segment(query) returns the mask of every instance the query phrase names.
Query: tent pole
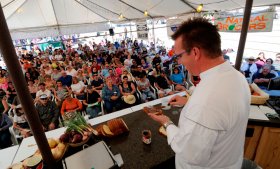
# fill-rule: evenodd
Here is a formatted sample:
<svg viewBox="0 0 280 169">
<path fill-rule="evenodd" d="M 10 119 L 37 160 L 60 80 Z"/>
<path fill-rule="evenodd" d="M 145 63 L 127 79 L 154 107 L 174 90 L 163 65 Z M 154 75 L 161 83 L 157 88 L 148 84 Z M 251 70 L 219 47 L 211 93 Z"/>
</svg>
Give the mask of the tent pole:
<svg viewBox="0 0 280 169">
<path fill-rule="evenodd" d="M 130 37 L 132 41 L 132 31 L 131 20 L 129 26 L 130 24 Z"/>
<path fill-rule="evenodd" d="M 1 36 L 0 43 L 0 50 L 3 55 L 4 60 L 6 64 L 17 93 L 21 104 L 23 108 L 29 124 L 34 136 L 35 140 L 42 155 L 44 161 L 49 169 L 55 169 L 56 165 L 55 161 L 53 157 L 49 146 L 44 132 L 37 112 L 34 106 L 34 104 L 28 89 L 27 84 L 24 77 L 13 45 L 11 37 L 5 18 L 2 7 L 0 3 L 0 38 Z"/>
<path fill-rule="evenodd" d="M 152 19 L 152 29 L 153 37 L 153 41 L 154 45 L 156 45 L 155 41 L 156 43 L 155 34 L 154 28 L 155 30 L 154 25 L 154 19 Z"/>
<path fill-rule="evenodd" d="M 251 13 L 252 8 L 253 0 L 246 0 L 246 2 L 244 14 L 242 25 L 242 27 L 240 37 L 238 49 L 237 54 L 235 65 L 235 69 L 240 70 L 240 68 L 242 61 L 244 51 L 246 40 L 249 25 Z"/>
</svg>

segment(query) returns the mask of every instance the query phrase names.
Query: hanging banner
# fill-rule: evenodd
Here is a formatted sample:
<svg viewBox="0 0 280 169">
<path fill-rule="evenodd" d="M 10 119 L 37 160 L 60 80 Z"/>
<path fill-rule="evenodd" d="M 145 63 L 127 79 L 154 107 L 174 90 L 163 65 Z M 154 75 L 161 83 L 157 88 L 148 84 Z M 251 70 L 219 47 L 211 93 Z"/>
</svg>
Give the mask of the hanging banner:
<svg viewBox="0 0 280 169">
<path fill-rule="evenodd" d="M 170 19 L 168 20 L 167 21 L 167 33 L 168 37 L 171 37 L 178 28 L 179 26 L 183 21 L 182 19 Z"/>
<path fill-rule="evenodd" d="M 251 14 L 251 16 L 250 21 L 248 29 L 249 32 L 270 32 L 272 31 L 273 21 L 274 12 L 261 12 L 263 13 L 259 13 Z M 236 16 L 220 17 L 217 15 L 215 15 L 214 18 L 215 18 L 214 23 L 218 27 L 219 31 L 224 32 L 240 32 L 242 27 L 243 17 L 244 16 Z"/>
<path fill-rule="evenodd" d="M 146 21 L 144 22 L 138 22 L 136 23 L 137 33 L 138 39 L 148 40 L 148 27 Z"/>
</svg>

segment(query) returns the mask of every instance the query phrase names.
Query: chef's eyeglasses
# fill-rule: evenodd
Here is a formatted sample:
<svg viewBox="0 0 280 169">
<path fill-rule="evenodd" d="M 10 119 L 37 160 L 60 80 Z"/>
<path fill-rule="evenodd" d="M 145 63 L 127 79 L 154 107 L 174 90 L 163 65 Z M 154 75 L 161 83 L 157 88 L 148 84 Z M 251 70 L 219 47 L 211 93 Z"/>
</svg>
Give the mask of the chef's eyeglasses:
<svg viewBox="0 0 280 169">
<path fill-rule="evenodd" d="M 176 58 L 181 58 L 183 54 L 188 53 L 190 52 L 187 51 L 183 51 L 185 52 L 181 52 L 181 53 L 174 56 Z"/>
</svg>

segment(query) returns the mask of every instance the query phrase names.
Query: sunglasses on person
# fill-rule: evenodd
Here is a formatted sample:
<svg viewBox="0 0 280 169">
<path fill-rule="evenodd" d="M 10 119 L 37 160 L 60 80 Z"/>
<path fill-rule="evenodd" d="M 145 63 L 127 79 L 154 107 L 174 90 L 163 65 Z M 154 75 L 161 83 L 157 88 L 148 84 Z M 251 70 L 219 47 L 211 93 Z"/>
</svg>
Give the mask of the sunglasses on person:
<svg viewBox="0 0 280 169">
<path fill-rule="evenodd" d="M 41 100 L 47 100 L 47 98 L 41 98 Z"/>
</svg>

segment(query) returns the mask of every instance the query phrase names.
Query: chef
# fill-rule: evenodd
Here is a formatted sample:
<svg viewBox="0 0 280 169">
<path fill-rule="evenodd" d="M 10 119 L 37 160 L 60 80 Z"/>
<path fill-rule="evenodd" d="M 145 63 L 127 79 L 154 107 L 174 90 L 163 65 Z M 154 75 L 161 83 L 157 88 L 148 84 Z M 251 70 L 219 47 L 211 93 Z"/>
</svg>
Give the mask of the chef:
<svg viewBox="0 0 280 169">
<path fill-rule="evenodd" d="M 240 169 L 243 161 L 243 150 L 245 137 L 245 133 L 248 119 L 250 100 L 250 94 L 249 87 L 244 76 L 223 59 L 221 48 L 221 43 L 220 36 L 216 27 L 203 18 L 197 18 L 184 22 L 177 30 L 172 37 L 175 41 L 175 51 L 180 63 L 184 65 L 191 74 L 202 78 L 189 100 L 180 96 L 175 96 L 169 101 L 170 105 L 184 105 L 179 119 L 179 123 L 177 127 L 166 115 L 157 115 L 150 113 L 149 116 L 156 121 L 162 124 L 167 129 L 167 141 L 175 153 L 175 159 L 176 169 Z"/>
</svg>

